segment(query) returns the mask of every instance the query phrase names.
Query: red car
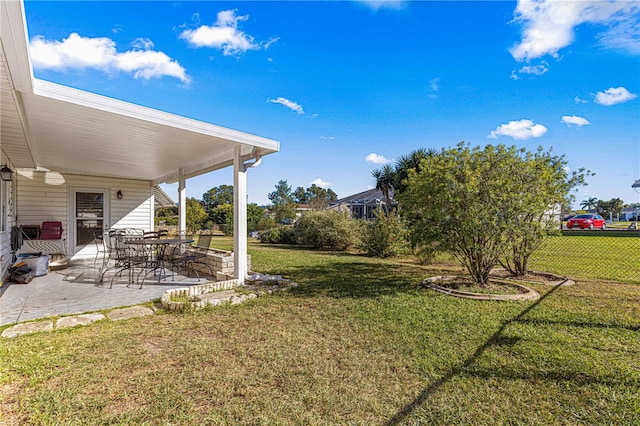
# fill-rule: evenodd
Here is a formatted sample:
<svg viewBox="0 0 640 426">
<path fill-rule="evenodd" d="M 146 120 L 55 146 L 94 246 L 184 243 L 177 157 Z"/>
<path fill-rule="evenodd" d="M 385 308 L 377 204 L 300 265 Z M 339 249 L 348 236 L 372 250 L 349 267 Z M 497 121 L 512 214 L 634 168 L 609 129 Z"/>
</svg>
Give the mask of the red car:
<svg viewBox="0 0 640 426">
<path fill-rule="evenodd" d="M 605 221 L 603 217 L 597 214 L 580 214 L 575 216 L 567 221 L 567 229 L 577 228 L 584 229 L 589 229 L 600 228 L 604 230 L 606 227 Z"/>
</svg>

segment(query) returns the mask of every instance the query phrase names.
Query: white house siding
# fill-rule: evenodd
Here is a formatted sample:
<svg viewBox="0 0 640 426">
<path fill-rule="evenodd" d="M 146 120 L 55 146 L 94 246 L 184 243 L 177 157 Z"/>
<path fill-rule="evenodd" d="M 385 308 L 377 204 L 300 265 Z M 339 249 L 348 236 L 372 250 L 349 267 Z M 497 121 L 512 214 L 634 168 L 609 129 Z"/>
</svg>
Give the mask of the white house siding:
<svg viewBox="0 0 640 426">
<path fill-rule="evenodd" d="M 11 229 L 16 223 L 16 204 L 15 206 L 16 183 L 15 174 L 14 174 L 12 183 L 8 183 L 0 182 L 1 187 L 0 191 L 9 191 L 1 199 L 5 204 L 4 209 L 0 210 L 7 215 L 4 229 L 0 229 L 0 279 L 4 283 L 6 271 L 12 263 L 11 242 Z M 15 170 L 12 164 L 6 161 L 6 160 L 3 156 L 2 159 L 1 164 L 7 164 L 10 169 Z"/>
<path fill-rule="evenodd" d="M 62 223 L 63 231 L 63 238 L 68 255 L 73 255 L 68 239 L 73 229 L 69 229 L 70 219 L 70 195 L 72 189 L 85 190 L 92 190 L 105 189 L 108 193 L 107 200 L 109 217 L 105 222 L 104 227 L 152 229 L 153 225 L 153 195 L 152 186 L 150 181 L 110 178 L 76 175 L 45 171 L 19 170 L 18 174 L 17 225 L 39 225 L 46 221 L 58 221 Z M 122 191 L 122 199 L 117 198 L 117 191 Z"/>
</svg>

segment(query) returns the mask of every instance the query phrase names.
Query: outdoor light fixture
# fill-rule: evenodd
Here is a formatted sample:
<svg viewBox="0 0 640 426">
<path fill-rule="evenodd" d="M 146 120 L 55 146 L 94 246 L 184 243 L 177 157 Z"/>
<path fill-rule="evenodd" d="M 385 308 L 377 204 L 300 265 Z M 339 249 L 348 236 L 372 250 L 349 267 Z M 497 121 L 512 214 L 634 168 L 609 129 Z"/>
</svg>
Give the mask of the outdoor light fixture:
<svg viewBox="0 0 640 426">
<path fill-rule="evenodd" d="M 116 194 L 116 195 L 118 199 L 122 199 L 123 198 L 123 194 L 121 190 L 118 190 Z"/>
<path fill-rule="evenodd" d="M 5 163 L 0 170 L 0 177 L 2 181 L 8 182 L 12 180 L 12 176 L 13 172 Z"/>
</svg>

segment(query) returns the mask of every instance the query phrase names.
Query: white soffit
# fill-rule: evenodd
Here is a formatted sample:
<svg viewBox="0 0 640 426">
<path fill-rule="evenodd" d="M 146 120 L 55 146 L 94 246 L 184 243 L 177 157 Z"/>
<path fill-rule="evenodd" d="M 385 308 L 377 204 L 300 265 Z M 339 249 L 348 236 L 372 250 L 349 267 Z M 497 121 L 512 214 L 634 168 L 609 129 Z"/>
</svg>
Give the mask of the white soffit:
<svg viewBox="0 0 640 426">
<path fill-rule="evenodd" d="M 2 14 L 2 102 L 4 110 L 11 110 L 10 119 L 2 122 L 2 150 L 20 167 L 39 167 L 60 172 L 141 179 L 159 183 L 176 180 L 180 168 L 188 178 L 233 164 L 234 148 L 240 145 L 242 156 L 247 160 L 279 151 L 279 142 L 234 130 L 56 84 L 34 78 L 29 58 L 22 1 L 2 2 L 1 10 Z M 10 145 L 7 136 L 11 133 L 16 135 L 15 146 Z"/>
<path fill-rule="evenodd" d="M 37 164 L 42 167 L 62 172 L 136 178 L 154 181 L 158 183 L 175 179 L 178 169 L 185 169 L 187 177 L 229 166 L 232 162 L 234 147 L 240 145 L 244 156 L 251 158 L 277 152 L 280 144 L 276 141 L 137 105 L 40 80 L 34 79 L 33 93 L 22 96 L 30 131 L 31 139 L 37 153 Z"/>
</svg>

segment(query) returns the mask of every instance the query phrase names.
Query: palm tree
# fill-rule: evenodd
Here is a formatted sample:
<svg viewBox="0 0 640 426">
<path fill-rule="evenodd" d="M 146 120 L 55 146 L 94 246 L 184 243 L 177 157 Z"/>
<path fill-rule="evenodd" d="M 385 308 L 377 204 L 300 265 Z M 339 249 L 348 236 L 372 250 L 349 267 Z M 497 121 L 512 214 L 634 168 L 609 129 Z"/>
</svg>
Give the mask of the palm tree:
<svg viewBox="0 0 640 426">
<path fill-rule="evenodd" d="M 406 155 L 402 155 L 396 162 L 395 167 L 395 181 L 394 188 L 396 193 L 404 192 L 406 185 L 404 181 L 408 178 L 409 170 L 413 169 L 419 172 L 421 160 L 437 155 L 438 151 L 432 148 L 427 149 L 423 148 L 419 148 Z"/>
<path fill-rule="evenodd" d="M 590 198 L 585 199 L 581 202 L 580 206 L 586 210 L 590 210 L 597 207 L 598 205 L 598 199 L 594 197 L 590 197 Z"/>
<path fill-rule="evenodd" d="M 394 183 L 396 179 L 396 172 L 394 168 L 389 164 L 385 164 L 382 168 L 373 170 L 372 175 L 376 181 L 376 189 L 380 190 L 384 196 L 388 207 L 391 208 L 391 198 L 390 193 L 394 188 Z"/>
</svg>

